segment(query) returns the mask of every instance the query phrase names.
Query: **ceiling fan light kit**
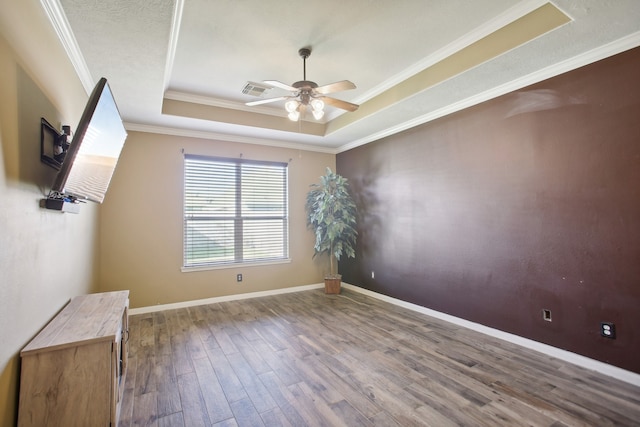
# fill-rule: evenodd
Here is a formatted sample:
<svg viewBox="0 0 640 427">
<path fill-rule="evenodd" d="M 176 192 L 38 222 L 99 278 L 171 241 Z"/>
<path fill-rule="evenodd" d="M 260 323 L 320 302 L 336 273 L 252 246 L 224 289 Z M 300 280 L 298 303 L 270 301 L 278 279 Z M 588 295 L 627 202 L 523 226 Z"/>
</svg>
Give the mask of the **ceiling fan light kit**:
<svg viewBox="0 0 640 427">
<path fill-rule="evenodd" d="M 286 100 L 285 109 L 288 114 L 288 118 L 293 121 L 298 121 L 302 115 L 306 112 L 307 107 L 309 107 L 315 119 L 320 121 L 324 116 L 324 108 L 326 104 L 351 112 L 356 111 L 359 106 L 351 103 L 334 98 L 325 96 L 327 94 L 344 90 L 356 89 L 356 85 L 347 80 L 337 82 L 320 87 L 314 82 L 306 80 L 306 59 L 310 56 L 311 52 L 310 48 L 301 48 L 298 52 L 303 59 L 303 80 L 294 83 L 290 86 L 275 80 L 267 80 L 263 81 L 268 85 L 290 91 L 294 95 L 265 99 L 246 103 L 247 106 L 252 106 L 279 101 Z"/>
<path fill-rule="evenodd" d="M 285 104 L 285 108 L 288 113 L 289 120 L 296 121 L 299 119 L 300 114 L 299 109 L 300 105 L 297 101 L 292 99 L 292 100 L 287 101 Z"/>
</svg>

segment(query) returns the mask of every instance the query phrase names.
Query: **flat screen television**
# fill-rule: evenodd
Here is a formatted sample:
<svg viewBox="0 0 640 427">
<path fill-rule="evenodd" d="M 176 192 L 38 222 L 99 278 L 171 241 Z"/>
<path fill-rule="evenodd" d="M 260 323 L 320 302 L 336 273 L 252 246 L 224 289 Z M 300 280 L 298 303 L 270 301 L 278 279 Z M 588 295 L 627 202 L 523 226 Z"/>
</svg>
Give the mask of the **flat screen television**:
<svg viewBox="0 0 640 427">
<path fill-rule="evenodd" d="M 127 136 L 126 130 L 108 83 L 105 78 L 101 78 L 92 92 L 74 134 L 59 171 L 52 186 L 49 198 L 74 202 L 85 200 L 102 203 L 104 199 Z"/>
</svg>

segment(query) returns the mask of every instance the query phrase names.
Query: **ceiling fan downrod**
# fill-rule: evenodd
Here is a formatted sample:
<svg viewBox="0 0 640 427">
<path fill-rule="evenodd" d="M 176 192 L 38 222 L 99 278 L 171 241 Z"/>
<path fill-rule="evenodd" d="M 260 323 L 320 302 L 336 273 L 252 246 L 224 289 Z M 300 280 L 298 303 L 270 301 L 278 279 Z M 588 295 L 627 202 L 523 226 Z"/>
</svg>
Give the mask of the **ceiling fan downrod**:
<svg viewBox="0 0 640 427">
<path fill-rule="evenodd" d="M 334 98 L 326 96 L 327 94 L 344 90 L 356 89 L 356 87 L 352 82 L 345 80 L 333 83 L 319 87 L 316 82 L 306 80 L 306 59 L 311 55 L 311 50 L 308 46 L 298 50 L 299 56 L 303 58 L 303 80 L 295 82 L 291 85 L 288 85 L 276 80 L 265 80 L 264 82 L 272 86 L 292 92 L 292 95 L 286 96 L 281 96 L 257 101 L 247 102 L 246 105 L 251 106 L 264 104 L 279 101 L 285 101 L 285 109 L 289 114 L 289 118 L 294 121 L 298 120 L 300 112 L 304 112 L 309 105 L 312 108 L 314 116 L 317 120 L 321 119 L 324 113 L 324 107 L 325 103 L 337 108 L 352 112 L 357 110 L 359 106 L 351 103 Z"/>
<path fill-rule="evenodd" d="M 303 59 L 303 81 L 306 81 L 306 59 L 310 56 L 311 50 L 308 48 L 301 48 L 298 53 Z"/>
</svg>

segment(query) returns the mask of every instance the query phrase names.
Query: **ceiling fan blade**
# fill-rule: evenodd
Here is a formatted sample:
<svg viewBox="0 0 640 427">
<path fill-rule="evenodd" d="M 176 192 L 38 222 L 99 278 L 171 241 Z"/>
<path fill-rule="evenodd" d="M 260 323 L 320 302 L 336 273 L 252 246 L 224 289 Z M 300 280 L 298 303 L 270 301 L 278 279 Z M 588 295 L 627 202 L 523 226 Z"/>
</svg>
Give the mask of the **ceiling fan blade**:
<svg viewBox="0 0 640 427">
<path fill-rule="evenodd" d="M 341 100 L 329 97 L 318 97 L 321 99 L 327 104 L 347 111 L 352 112 L 356 111 L 359 107 L 359 105 L 351 103 Z"/>
<path fill-rule="evenodd" d="M 244 104 L 248 106 L 253 106 L 274 102 L 284 100 L 290 98 L 289 96 L 282 96 L 280 97 L 264 99 L 256 101 L 252 101 Z"/>
<path fill-rule="evenodd" d="M 291 86 L 275 80 L 264 80 L 263 82 L 270 85 L 274 87 L 280 88 L 289 91 L 296 92 L 299 90 L 296 88 Z"/>
<path fill-rule="evenodd" d="M 347 80 L 336 82 L 326 85 L 315 88 L 315 92 L 321 94 L 327 94 L 341 91 L 354 89 L 356 88 L 355 84 Z"/>
</svg>

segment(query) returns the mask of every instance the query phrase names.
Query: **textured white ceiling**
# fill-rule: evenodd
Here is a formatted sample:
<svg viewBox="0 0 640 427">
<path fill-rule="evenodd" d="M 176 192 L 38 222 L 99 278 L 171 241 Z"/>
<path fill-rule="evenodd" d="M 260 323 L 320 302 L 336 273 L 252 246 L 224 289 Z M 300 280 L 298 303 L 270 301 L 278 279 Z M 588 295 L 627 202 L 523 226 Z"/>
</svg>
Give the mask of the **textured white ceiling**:
<svg viewBox="0 0 640 427">
<path fill-rule="evenodd" d="M 551 2 L 573 21 L 469 70 L 323 136 L 306 135 L 292 130 L 271 130 L 249 123 L 242 125 L 229 124 L 217 119 L 181 117 L 161 113 L 164 98 L 252 113 L 257 119 L 272 115 L 285 117 L 280 103 L 248 108 L 243 103 L 257 99 L 240 92 L 247 81 L 278 80 L 288 84 L 302 79 L 302 62 L 297 49 L 310 46 L 313 52 L 307 62 L 307 79 L 322 85 L 348 78 L 358 86 L 355 90 L 337 93 L 334 97 L 360 104 L 548 2 L 539 0 L 334 0 L 312 1 L 286 0 L 117 0 L 104 1 L 69 0 L 42 0 L 46 8 L 63 7 L 55 25 L 68 27 L 75 38 L 64 43 L 77 43 L 81 55 L 71 56 L 78 69 L 86 67 L 85 87 L 90 88 L 102 75 L 108 79 L 128 128 L 277 145 L 288 145 L 335 152 L 356 146 L 601 58 L 640 45 L 640 0 L 558 0 Z M 331 108 L 326 117 L 331 121 L 343 112 Z M 276 88 L 267 97 L 285 94 Z"/>
</svg>

